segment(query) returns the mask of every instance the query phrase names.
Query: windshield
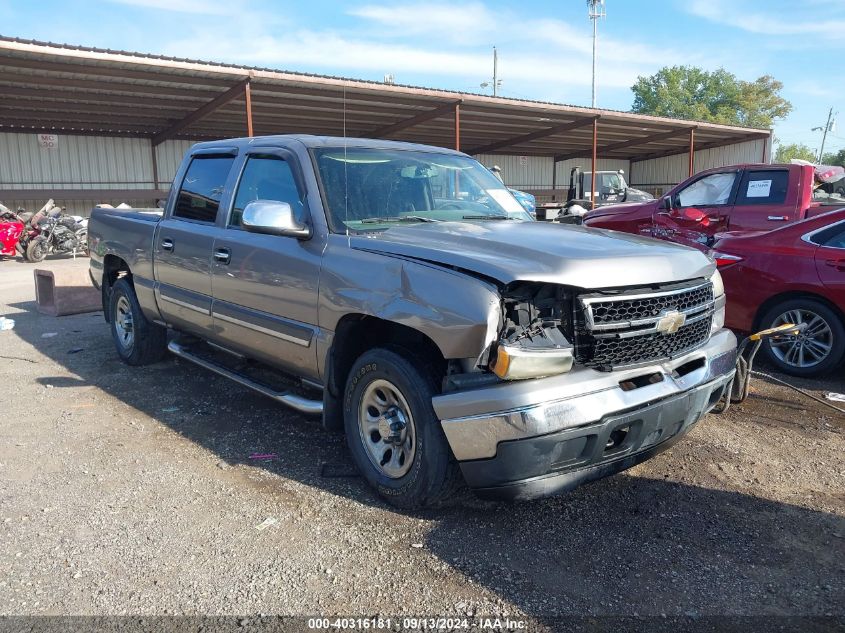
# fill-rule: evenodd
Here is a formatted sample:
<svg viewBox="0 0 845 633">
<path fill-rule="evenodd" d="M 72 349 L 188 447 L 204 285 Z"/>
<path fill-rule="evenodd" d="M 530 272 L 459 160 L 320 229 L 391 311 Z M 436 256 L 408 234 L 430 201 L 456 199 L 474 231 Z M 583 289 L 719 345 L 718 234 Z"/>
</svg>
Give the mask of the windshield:
<svg viewBox="0 0 845 633">
<path fill-rule="evenodd" d="M 315 149 L 316 161 L 328 209 L 329 221 L 333 231 L 343 233 L 348 229 L 359 231 L 383 230 L 400 222 L 408 224 L 442 221 L 483 221 L 506 220 L 531 221 L 531 217 L 497 178 L 481 164 L 465 156 L 393 149 L 347 148 Z"/>
</svg>

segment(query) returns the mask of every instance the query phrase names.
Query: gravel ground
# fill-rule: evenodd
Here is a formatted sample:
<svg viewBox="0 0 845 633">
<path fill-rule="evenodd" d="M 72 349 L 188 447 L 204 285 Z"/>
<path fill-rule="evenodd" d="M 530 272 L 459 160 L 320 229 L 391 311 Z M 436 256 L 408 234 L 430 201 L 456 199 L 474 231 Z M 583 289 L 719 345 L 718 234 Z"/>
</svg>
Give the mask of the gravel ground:
<svg viewBox="0 0 845 633">
<path fill-rule="evenodd" d="M 442 510 L 415 513 L 399 512 L 382 503 L 352 472 L 342 437 L 325 433 L 317 424 L 202 369 L 174 359 L 140 369 L 119 363 L 101 313 L 55 318 L 35 312 L 31 264 L 0 261 L 0 314 L 17 319 L 15 330 L 0 332 L 0 374 L 4 387 L 0 433 L 0 614 L 239 614 L 616 615 L 845 615 L 845 418 L 776 384 L 755 379 L 751 399 L 722 416 L 708 415 L 684 441 L 644 465 L 557 498 L 517 505 L 486 503 L 467 495 Z M 831 380 L 805 384 L 816 392 L 845 391 L 842 372 Z M 58 259 L 41 265 L 60 267 L 87 264 Z M 277 454 L 266 462 L 249 458 L 253 453 Z"/>
</svg>

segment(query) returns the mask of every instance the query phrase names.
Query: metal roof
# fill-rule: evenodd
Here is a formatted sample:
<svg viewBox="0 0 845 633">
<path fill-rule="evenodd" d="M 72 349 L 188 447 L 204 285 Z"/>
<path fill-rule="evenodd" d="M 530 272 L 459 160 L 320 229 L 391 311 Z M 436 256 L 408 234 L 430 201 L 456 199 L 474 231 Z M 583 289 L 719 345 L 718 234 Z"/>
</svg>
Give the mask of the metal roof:
<svg viewBox="0 0 845 633">
<path fill-rule="evenodd" d="M 499 153 L 566 158 L 588 156 L 592 153 L 593 120 L 598 120 L 597 152 L 600 157 L 639 160 L 688 152 L 693 129 L 696 150 L 770 137 L 769 131 L 559 104 L 236 65 L 43 42 L 0 36 L 0 132 L 37 131 L 66 134 L 145 137 L 157 143 L 169 138 L 203 140 L 246 136 L 246 102 L 250 100 L 254 135 L 293 133 L 395 139 L 455 148 L 457 120 L 455 112 L 459 105 L 460 149 L 469 153 Z"/>
</svg>

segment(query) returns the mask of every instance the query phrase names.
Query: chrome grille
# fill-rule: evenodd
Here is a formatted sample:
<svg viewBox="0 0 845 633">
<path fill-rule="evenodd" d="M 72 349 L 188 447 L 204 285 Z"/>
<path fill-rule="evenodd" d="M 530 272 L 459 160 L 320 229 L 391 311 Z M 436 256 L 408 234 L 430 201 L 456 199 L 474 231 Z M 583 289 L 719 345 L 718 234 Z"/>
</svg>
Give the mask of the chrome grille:
<svg viewBox="0 0 845 633">
<path fill-rule="evenodd" d="M 592 314 L 593 326 L 606 326 L 598 329 L 609 329 L 635 322 L 659 317 L 664 311 L 673 310 L 684 312 L 704 306 L 709 302 L 713 302 L 713 293 L 712 284 L 708 283 L 689 290 L 664 295 L 650 296 L 642 296 L 635 298 L 615 300 L 600 300 L 588 302 Z"/>
<path fill-rule="evenodd" d="M 698 347 L 709 339 L 714 305 L 712 284 L 708 281 L 691 286 L 646 292 L 633 292 L 610 296 L 601 293 L 582 295 L 576 303 L 575 328 L 576 360 L 583 364 L 605 370 L 674 358 Z"/>
</svg>

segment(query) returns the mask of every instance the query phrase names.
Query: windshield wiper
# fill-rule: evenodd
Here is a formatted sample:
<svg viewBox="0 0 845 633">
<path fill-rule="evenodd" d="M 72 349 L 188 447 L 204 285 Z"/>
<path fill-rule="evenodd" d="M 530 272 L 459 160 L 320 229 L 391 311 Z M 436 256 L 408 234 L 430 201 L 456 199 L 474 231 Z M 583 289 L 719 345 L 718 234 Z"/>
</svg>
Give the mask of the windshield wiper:
<svg viewBox="0 0 845 633">
<path fill-rule="evenodd" d="M 516 219 L 506 215 L 466 215 L 461 219 L 468 220 L 511 220 Z"/>
<path fill-rule="evenodd" d="M 437 222 L 438 220 L 426 217 L 413 215 L 409 215 L 405 216 L 396 216 L 374 217 L 366 218 L 359 221 L 363 224 L 375 224 L 395 222 Z"/>
</svg>

